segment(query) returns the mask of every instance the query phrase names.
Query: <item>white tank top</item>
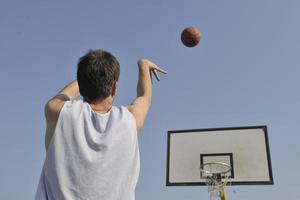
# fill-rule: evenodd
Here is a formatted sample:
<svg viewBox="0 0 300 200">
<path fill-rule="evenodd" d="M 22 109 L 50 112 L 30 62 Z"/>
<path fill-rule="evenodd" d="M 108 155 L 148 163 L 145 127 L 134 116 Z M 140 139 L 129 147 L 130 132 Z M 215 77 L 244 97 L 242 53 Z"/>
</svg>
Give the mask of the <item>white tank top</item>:
<svg viewBox="0 0 300 200">
<path fill-rule="evenodd" d="M 94 112 L 89 105 L 89 104 L 81 100 L 67 101 L 61 111 L 57 123 L 56 128 L 48 149 L 35 198 L 37 200 L 135 200 L 135 189 L 138 179 L 140 166 L 138 142 L 135 118 L 126 107 L 112 107 L 110 111 L 104 115 Z"/>
</svg>

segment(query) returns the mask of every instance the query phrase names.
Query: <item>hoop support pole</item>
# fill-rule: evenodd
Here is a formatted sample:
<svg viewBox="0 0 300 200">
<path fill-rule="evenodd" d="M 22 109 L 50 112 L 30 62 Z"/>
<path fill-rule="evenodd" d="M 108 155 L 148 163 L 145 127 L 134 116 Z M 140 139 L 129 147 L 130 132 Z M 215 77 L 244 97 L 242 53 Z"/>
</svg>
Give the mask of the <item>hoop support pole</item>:
<svg viewBox="0 0 300 200">
<path fill-rule="evenodd" d="M 227 200 L 227 196 L 224 186 L 221 186 L 220 195 L 220 200 Z"/>
</svg>

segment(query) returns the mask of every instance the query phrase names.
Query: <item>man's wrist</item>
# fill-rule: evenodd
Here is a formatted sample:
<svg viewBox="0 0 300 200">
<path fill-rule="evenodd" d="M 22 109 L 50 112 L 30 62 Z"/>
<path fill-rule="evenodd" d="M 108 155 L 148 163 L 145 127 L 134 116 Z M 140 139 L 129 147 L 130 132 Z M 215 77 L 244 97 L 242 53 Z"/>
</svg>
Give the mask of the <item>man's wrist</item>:
<svg viewBox="0 0 300 200">
<path fill-rule="evenodd" d="M 146 68 L 148 71 L 150 67 L 149 65 L 149 61 L 146 59 L 140 59 L 139 58 L 138 63 L 139 68 L 143 68 L 142 69 Z"/>
</svg>

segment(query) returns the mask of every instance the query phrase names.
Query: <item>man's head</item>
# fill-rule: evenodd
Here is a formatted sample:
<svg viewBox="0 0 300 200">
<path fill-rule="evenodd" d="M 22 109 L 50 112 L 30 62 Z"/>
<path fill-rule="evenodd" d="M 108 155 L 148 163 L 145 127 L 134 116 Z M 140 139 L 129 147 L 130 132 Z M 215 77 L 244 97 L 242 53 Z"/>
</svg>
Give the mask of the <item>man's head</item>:
<svg viewBox="0 0 300 200">
<path fill-rule="evenodd" d="M 98 50 L 91 50 L 79 59 L 77 71 L 77 79 L 79 87 L 79 90 L 84 99 L 88 102 L 92 102 L 98 100 L 102 100 L 110 96 L 110 95 L 115 96 L 116 85 L 119 78 L 120 70 L 119 63 L 113 55 L 108 52 L 102 50 L 96 49 Z"/>
</svg>

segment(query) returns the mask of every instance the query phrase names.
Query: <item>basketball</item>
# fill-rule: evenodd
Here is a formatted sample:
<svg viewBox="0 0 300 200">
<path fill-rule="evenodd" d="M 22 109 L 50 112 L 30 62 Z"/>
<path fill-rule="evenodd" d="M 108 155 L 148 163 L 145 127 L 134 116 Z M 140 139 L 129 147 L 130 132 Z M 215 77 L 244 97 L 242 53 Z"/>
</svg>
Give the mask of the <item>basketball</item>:
<svg viewBox="0 0 300 200">
<path fill-rule="evenodd" d="M 195 26 L 191 26 L 184 29 L 181 34 L 181 40 L 183 44 L 187 47 L 194 47 L 200 42 L 201 38 L 201 33 Z"/>
</svg>

